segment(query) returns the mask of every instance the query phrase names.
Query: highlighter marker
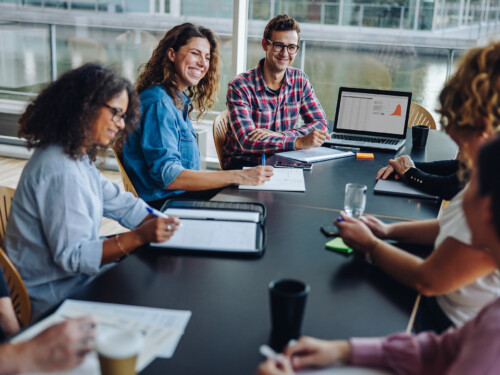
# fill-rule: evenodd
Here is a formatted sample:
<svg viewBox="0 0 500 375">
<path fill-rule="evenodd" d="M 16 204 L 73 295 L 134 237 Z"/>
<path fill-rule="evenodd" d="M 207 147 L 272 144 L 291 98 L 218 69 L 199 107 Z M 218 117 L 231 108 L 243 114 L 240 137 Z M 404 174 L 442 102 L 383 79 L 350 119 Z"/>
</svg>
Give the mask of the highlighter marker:
<svg viewBox="0 0 500 375">
<path fill-rule="evenodd" d="M 363 153 L 358 152 L 356 155 L 357 159 L 374 159 L 374 154 L 372 153 Z"/>
</svg>

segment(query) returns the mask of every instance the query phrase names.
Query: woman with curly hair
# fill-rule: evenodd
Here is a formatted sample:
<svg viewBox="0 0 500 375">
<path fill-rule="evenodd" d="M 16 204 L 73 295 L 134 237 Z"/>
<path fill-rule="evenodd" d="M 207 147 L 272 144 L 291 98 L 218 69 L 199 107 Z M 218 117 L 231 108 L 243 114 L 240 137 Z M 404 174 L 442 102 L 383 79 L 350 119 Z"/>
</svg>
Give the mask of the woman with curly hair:
<svg viewBox="0 0 500 375">
<path fill-rule="evenodd" d="M 96 64 L 86 64 L 80 68 L 67 72 L 41 92 L 21 116 L 19 136 L 26 138 L 28 148 L 36 148 L 22 174 L 12 204 L 3 246 L 8 255 L 19 271 L 27 287 L 31 300 L 34 318 L 62 300 L 100 271 L 102 267 L 128 254 L 136 248 L 146 243 L 164 241 L 170 238 L 178 223 L 178 218 L 161 219 L 148 215 L 145 202 L 121 191 L 119 187 L 102 176 L 94 164 L 97 154 L 103 152 L 120 132 L 119 142 L 134 128 L 138 117 L 139 104 L 136 92 L 128 81 L 109 69 Z M 99 238 L 99 231 L 103 216 L 119 221 L 123 226 L 135 229 L 108 239 Z"/>
<path fill-rule="evenodd" d="M 415 335 L 400 333 L 378 338 L 355 338 L 329 341 L 305 337 L 300 338 L 295 344 L 288 346 L 279 361 L 268 360 L 260 365 L 256 375 L 293 375 L 295 371 L 310 367 L 323 367 L 338 363 L 351 363 L 357 366 L 382 368 L 387 369 L 396 374 L 448 375 L 497 374 L 500 368 L 500 358 L 498 354 L 500 350 L 500 299 L 496 298 L 474 318 L 458 329 L 450 329 L 439 336 L 430 331 Z M 471 181 L 463 195 L 463 211 L 471 232 L 471 242 L 478 252 L 488 249 L 497 267 L 500 268 L 500 170 L 497 165 L 500 158 L 500 138 L 497 137 L 480 148 L 477 167 L 472 173 Z M 356 371 L 352 368 L 350 374 Z"/>
<path fill-rule="evenodd" d="M 190 115 L 195 108 L 199 111 L 197 118 L 212 108 L 218 92 L 219 78 L 219 46 L 215 36 L 211 30 L 187 22 L 173 28 L 166 33 L 148 62 L 144 66 L 136 85 L 140 95 L 142 115 L 138 128 L 129 138 L 123 148 L 123 164 L 138 194 L 152 206 L 159 208 L 167 198 L 189 191 L 199 193 L 183 194 L 184 197 L 209 197 L 215 191 L 202 193 L 199 191 L 218 188 L 233 184 L 259 185 L 269 180 L 272 173 L 272 167 L 260 166 L 244 170 L 205 172 L 200 171 L 200 158 L 196 140 L 196 134 L 191 124 Z"/>
<path fill-rule="evenodd" d="M 439 219 L 400 223 L 386 224 L 373 217 L 363 217 L 357 220 L 344 216 L 345 221 L 335 221 L 346 244 L 370 257 L 376 265 L 400 282 L 416 290 L 425 296 L 421 301 L 417 322 L 419 329 L 432 329 L 440 332 L 450 326 L 459 327 L 475 316 L 480 309 L 500 296 L 500 273 L 490 252 L 479 249 L 471 245 L 470 232 L 462 210 L 463 189 L 450 202 Z M 456 72 L 446 84 L 440 95 L 442 125 L 445 130 L 459 146 L 462 163 L 468 170 L 475 161 L 479 147 L 500 128 L 500 42 L 483 47 L 472 49 L 465 55 Z M 435 246 L 434 250 L 426 259 L 422 259 L 381 240 L 388 238 L 403 242 Z"/>
</svg>

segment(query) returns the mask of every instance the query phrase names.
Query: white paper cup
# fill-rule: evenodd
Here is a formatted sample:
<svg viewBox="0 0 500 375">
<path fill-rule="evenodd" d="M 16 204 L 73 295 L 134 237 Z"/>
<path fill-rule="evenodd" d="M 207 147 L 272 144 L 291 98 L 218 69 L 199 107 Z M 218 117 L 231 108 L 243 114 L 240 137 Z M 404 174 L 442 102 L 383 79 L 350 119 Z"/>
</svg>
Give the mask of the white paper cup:
<svg viewBox="0 0 500 375">
<path fill-rule="evenodd" d="M 98 332 L 96 339 L 96 348 L 98 355 L 101 371 L 101 375 L 136 375 L 135 367 L 138 355 L 142 348 L 143 344 L 141 335 L 135 332 L 124 330 L 106 328 L 103 332 Z"/>
</svg>

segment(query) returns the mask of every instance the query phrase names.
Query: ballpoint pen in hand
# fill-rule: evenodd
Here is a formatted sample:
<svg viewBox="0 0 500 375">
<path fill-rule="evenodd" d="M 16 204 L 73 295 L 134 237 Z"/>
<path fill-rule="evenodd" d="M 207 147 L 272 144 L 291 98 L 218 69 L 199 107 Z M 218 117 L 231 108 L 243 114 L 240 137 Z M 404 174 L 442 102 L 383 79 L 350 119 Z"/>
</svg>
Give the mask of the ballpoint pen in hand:
<svg viewBox="0 0 500 375">
<path fill-rule="evenodd" d="M 267 345 L 261 345 L 259 348 L 259 350 L 260 354 L 269 359 L 272 359 L 278 363 L 282 364 L 283 362 L 279 354 L 275 352 L 272 348 Z"/>
<path fill-rule="evenodd" d="M 264 154 L 262 154 L 261 161 L 261 165 L 265 166 L 266 164 L 266 155 Z"/>
<path fill-rule="evenodd" d="M 160 211 L 148 206 L 149 207 L 146 207 L 147 212 L 152 215 L 161 218 L 168 218 L 169 216 L 161 212 Z"/>
</svg>

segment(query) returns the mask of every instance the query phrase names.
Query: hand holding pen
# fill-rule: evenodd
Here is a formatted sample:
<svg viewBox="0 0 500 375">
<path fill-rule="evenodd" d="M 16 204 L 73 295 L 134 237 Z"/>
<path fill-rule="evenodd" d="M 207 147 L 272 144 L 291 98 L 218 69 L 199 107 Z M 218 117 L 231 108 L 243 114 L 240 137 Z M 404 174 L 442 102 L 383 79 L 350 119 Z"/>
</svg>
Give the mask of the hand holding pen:
<svg viewBox="0 0 500 375">
<path fill-rule="evenodd" d="M 281 354 L 276 353 L 273 349 L 266 345 L 260 345 L 259 352 L 268 359 L 260 364 L 257 371 L 257 375 L 290 375 L 294 374 L 290 360 L 288 358 Z"/>
<path fill-rule="evenodd" d="M 158 242 L 163 242 L 168 240 L 174 233 L 180 224 L 178 217 L 170 217 L 157 210 L 147 206 L 147 210 L 150 215 L 146 218 L 136 230 L 145 242 L 143 243 Z"/>
</svg>

